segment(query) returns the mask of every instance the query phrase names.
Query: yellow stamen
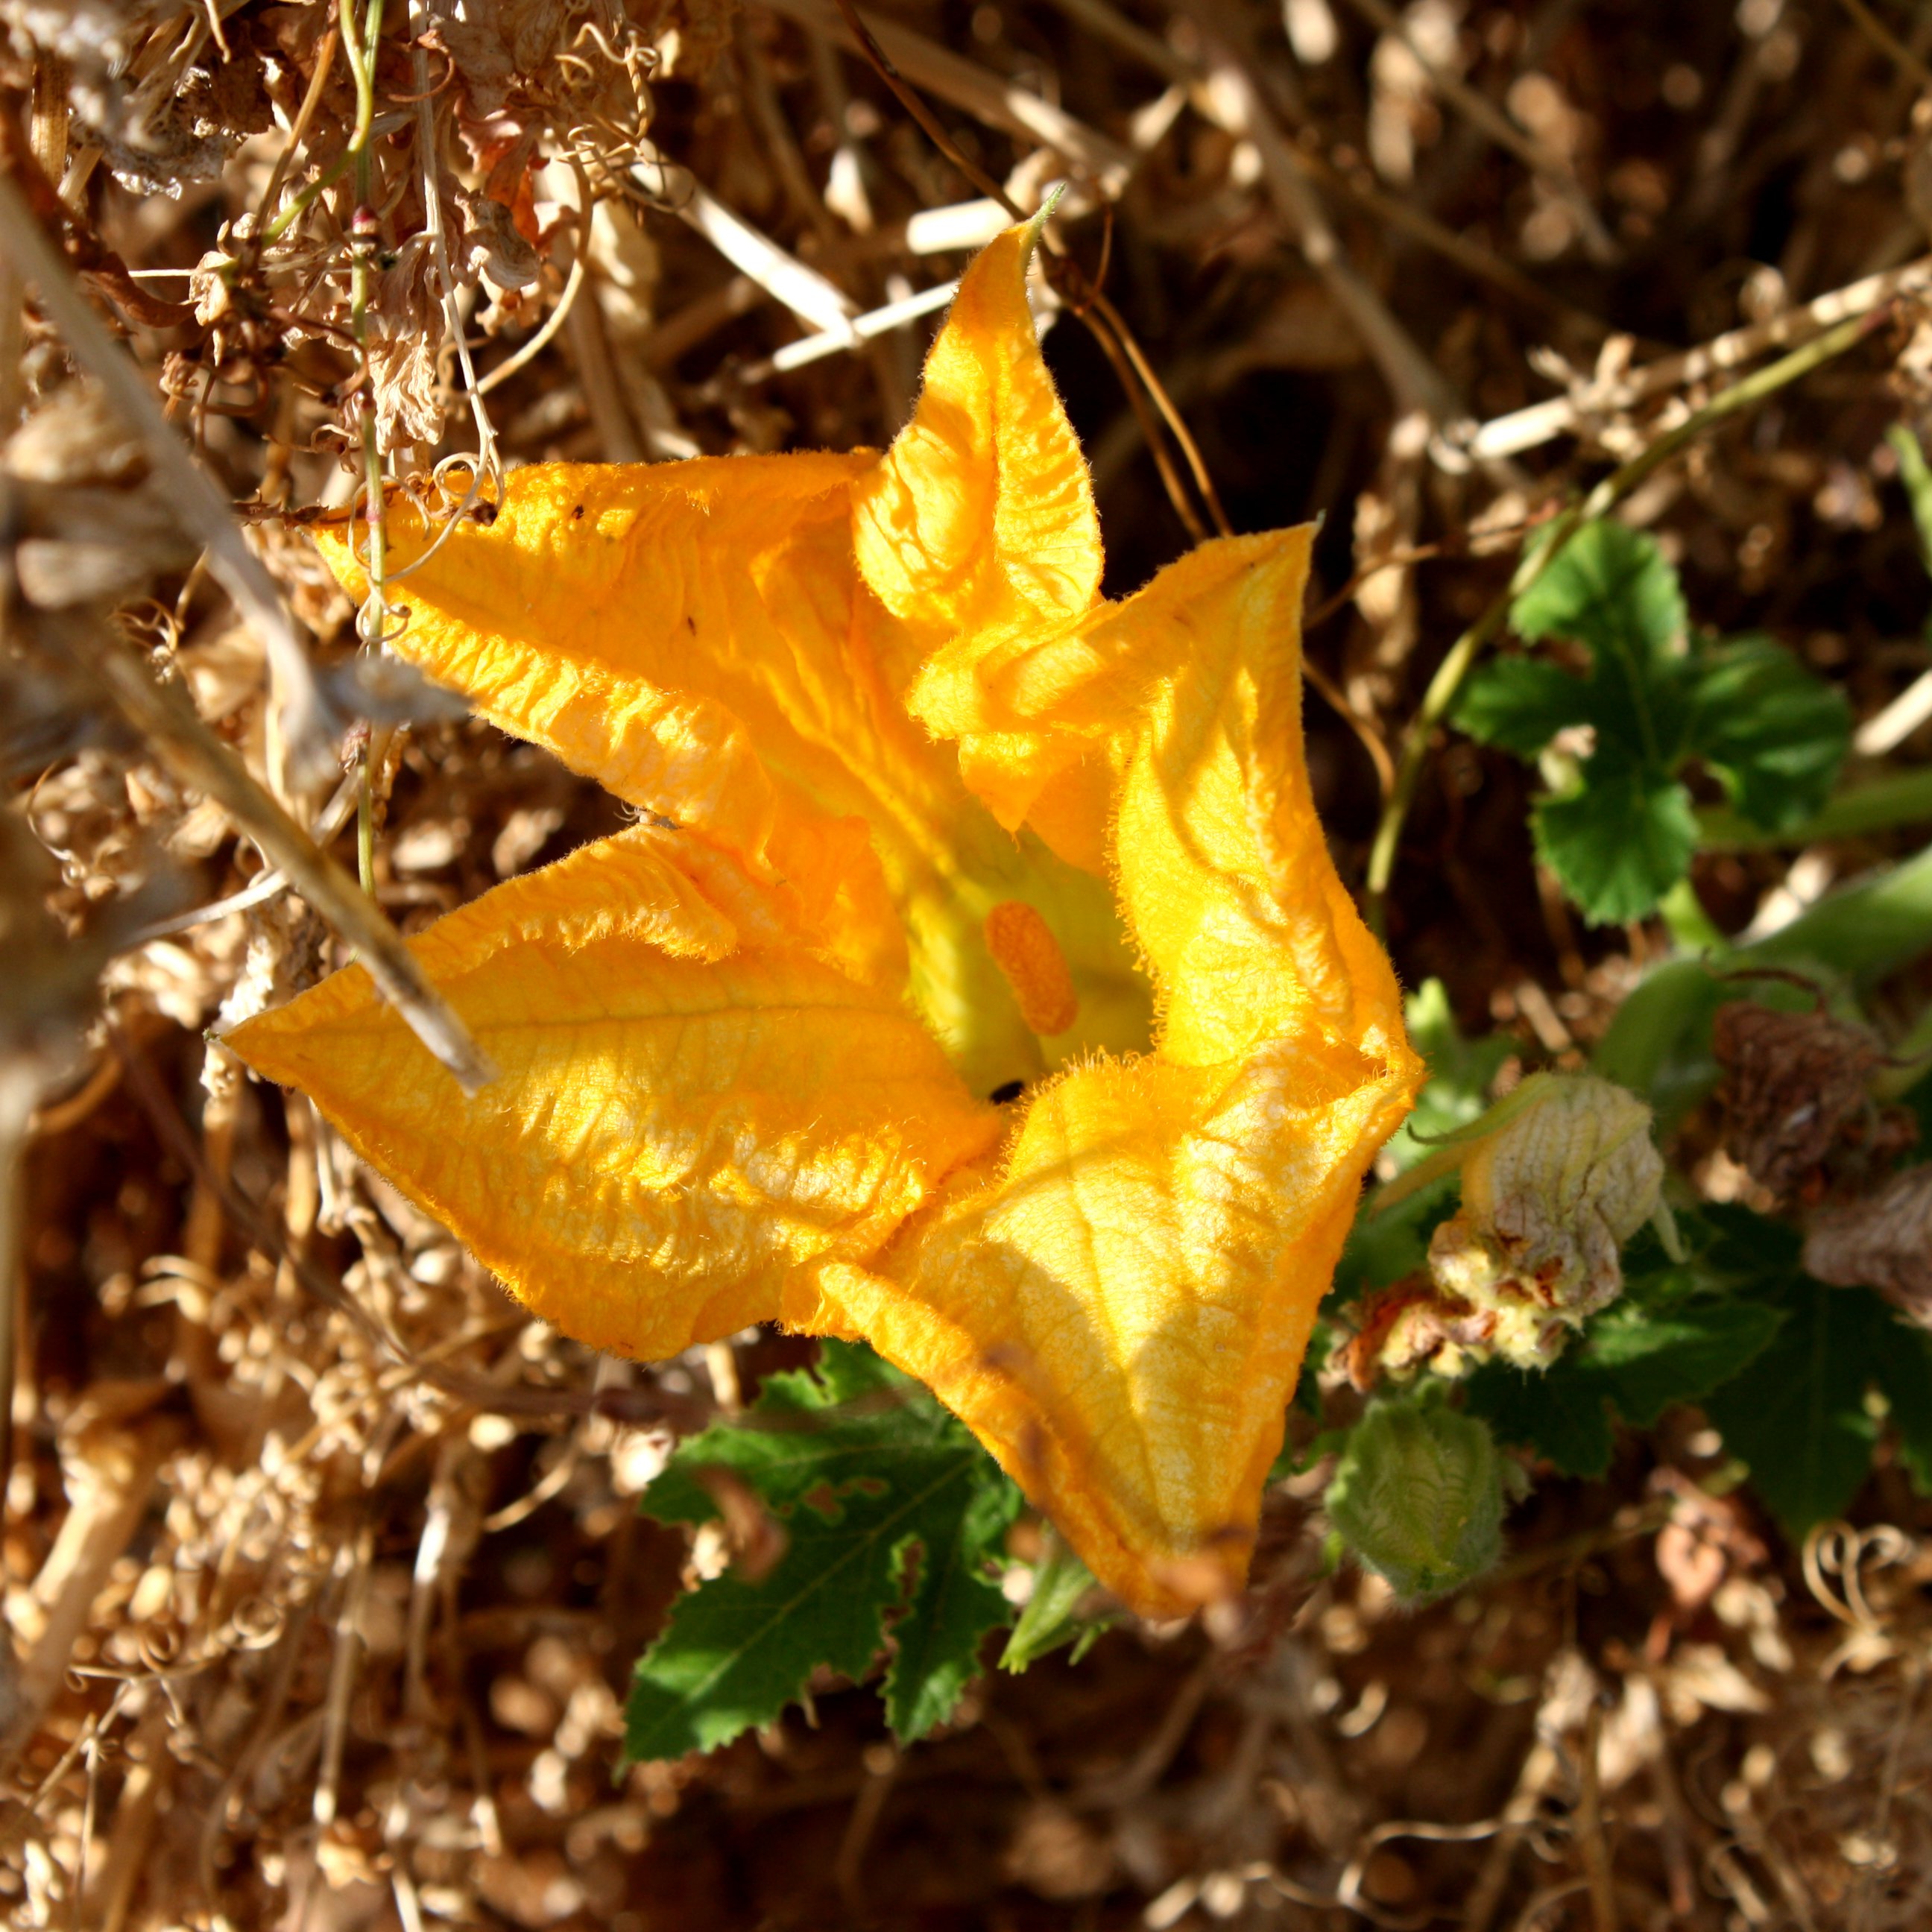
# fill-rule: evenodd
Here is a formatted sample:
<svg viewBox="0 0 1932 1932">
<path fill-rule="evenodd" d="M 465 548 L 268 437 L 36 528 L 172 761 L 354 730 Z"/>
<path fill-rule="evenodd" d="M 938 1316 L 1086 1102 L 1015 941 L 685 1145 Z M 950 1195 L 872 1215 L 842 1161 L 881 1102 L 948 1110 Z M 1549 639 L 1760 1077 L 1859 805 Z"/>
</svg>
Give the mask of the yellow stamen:
<svg viewBox="0 0 1932 1932">
<path fill-rule="evenodd" d="M 1062 1033 L 1072 1026 L 1078 1013 L 1078 1000 L 1065 956 L 1044 919 L 1033 906 L 1021 901 L 1004 901 L 995 904 L 986 916 L 984 931 L 987 946 L 1012 988 L 1026 1024 L 1037 1034 L 1048 1036 Z"/>
</svg>

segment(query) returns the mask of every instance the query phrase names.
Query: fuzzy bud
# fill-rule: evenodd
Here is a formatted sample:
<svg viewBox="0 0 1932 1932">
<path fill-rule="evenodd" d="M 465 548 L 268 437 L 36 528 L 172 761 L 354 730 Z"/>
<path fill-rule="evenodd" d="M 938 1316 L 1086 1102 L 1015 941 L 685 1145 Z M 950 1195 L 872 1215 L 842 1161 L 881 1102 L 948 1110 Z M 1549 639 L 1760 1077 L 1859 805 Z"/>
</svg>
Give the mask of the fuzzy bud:
<svg viewBox="0 0 1932 1932">
<path fill-rule="evenodd" d="M 1500 1556 L 1504 1502 L 1502 1467 L 1491 1432 L 1482 1421 L 1434 1402 L 1400 1399 L 1374 1402 L 1351 1432 L 1328 1492 L 1325 1504 L 1333 1526 L 1361 1562 L 1385 1579 L 1403 1601 L 1420 1603 L 1460 1587 L 1490 1568 Z"/>
</svg>

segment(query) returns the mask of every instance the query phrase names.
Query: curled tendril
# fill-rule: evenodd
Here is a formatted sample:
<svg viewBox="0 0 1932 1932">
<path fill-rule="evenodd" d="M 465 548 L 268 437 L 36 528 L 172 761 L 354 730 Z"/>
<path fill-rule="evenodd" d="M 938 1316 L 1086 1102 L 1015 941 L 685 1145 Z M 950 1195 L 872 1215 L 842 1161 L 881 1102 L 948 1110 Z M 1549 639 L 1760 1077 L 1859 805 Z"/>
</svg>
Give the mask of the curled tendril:
<svg viewBox="0 0 1932 1932">
<path fill-rule="evenodd" d="M 280 1641 L 288 1622 L 286 1606 L 272 1598 L 262 1596 L 245 1597 L 237 1604 L 230 1618 L 229 1631 L 233 1646 L 243 1650 L 257 1651 L 268 1648 Z"/>
<path fill-rule="evenodd" d="M 1839 1520 L 1816 1526 L 1807 1538 L 1802 1556 L 1803 1573 L 1814 1598 L 1837 1619 L 1862 1632 L 1879 1634 L 1888 1622 L 1874 1611 L 1864 1592 L 1864 1571 L 1894 1568 L 1909 1560 L 1918 1548 L 1917 1540 L 1894 1526 L 1885 1523 L 1862 1530 Z"/>
<path fill-rule="evenodd" d="M 159 1624 L 142 1628 L 136 1634 L 137 1654 L 143 1667 L 159 1675 L 180 1660 L 183 1646 L 182 1634 L 178 1628 L 171 1624 Z"/>
</svg>

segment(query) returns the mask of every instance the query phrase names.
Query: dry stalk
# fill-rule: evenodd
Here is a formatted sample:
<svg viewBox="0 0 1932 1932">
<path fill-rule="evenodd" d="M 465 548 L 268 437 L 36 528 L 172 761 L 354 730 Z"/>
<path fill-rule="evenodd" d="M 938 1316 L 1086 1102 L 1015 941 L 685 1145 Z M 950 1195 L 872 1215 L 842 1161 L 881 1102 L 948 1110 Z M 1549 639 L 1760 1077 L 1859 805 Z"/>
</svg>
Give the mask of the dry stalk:
<svg viewBox="0 0 1932 1932">
<path fill-rule="evenodd" d="M 245 770 L 231 750 L 209 730 L 178 687 L 159 686 L 123 650 L 100 634 L 89 620 L 64 616 L 47 622 L 62 650 L 94 680 L 106 698 L 178 780 L 213 800 L 287 876 L 302 894 L 357 950 L 371 978 L 425 1046 L 469 1092 L 476 1091 L 495 1076 L 490 1063 L 382 914 Z"/>
<path fill-rule="evenodd" d="M 95 1599 L 141 1521 L 164 1462 L 178 1437 L 178 1425 L 171 1419 L 150 1418 L 130 1428 L 104 1424 L 86 1432 L 72 1444 L 70 1458 L 70 1505 L 56 1540 L 34 1580 L 32 1610 L 38 1628 L 16 1632 L 30 1641 L 0 1738 L 0 1779 L 9 1777 L 64 1682 L 76 1639 L 85 1628 Z"/>
</svg>

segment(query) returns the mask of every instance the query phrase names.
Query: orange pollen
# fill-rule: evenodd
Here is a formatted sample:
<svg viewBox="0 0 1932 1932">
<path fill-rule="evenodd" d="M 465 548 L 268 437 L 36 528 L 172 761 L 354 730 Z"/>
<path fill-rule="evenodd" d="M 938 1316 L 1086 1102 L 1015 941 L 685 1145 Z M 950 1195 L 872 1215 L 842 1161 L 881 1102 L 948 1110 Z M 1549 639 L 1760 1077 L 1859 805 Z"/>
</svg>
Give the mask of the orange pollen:
<svg viewBox="0 0 1932 1932">
<path fill-rule="evenodd" d="M 983 930 L 987 946 L 1011 987 L 1026 1024 L 1036 1034 L 1046 1036 L 1062 1033 L 1072 1026 L 1078 1013 L 1078 999 L 1064 955 L 1043 917 L 1031 904 L 1008 900 L 995 904 L 986 916 Z"/>
</svg>

